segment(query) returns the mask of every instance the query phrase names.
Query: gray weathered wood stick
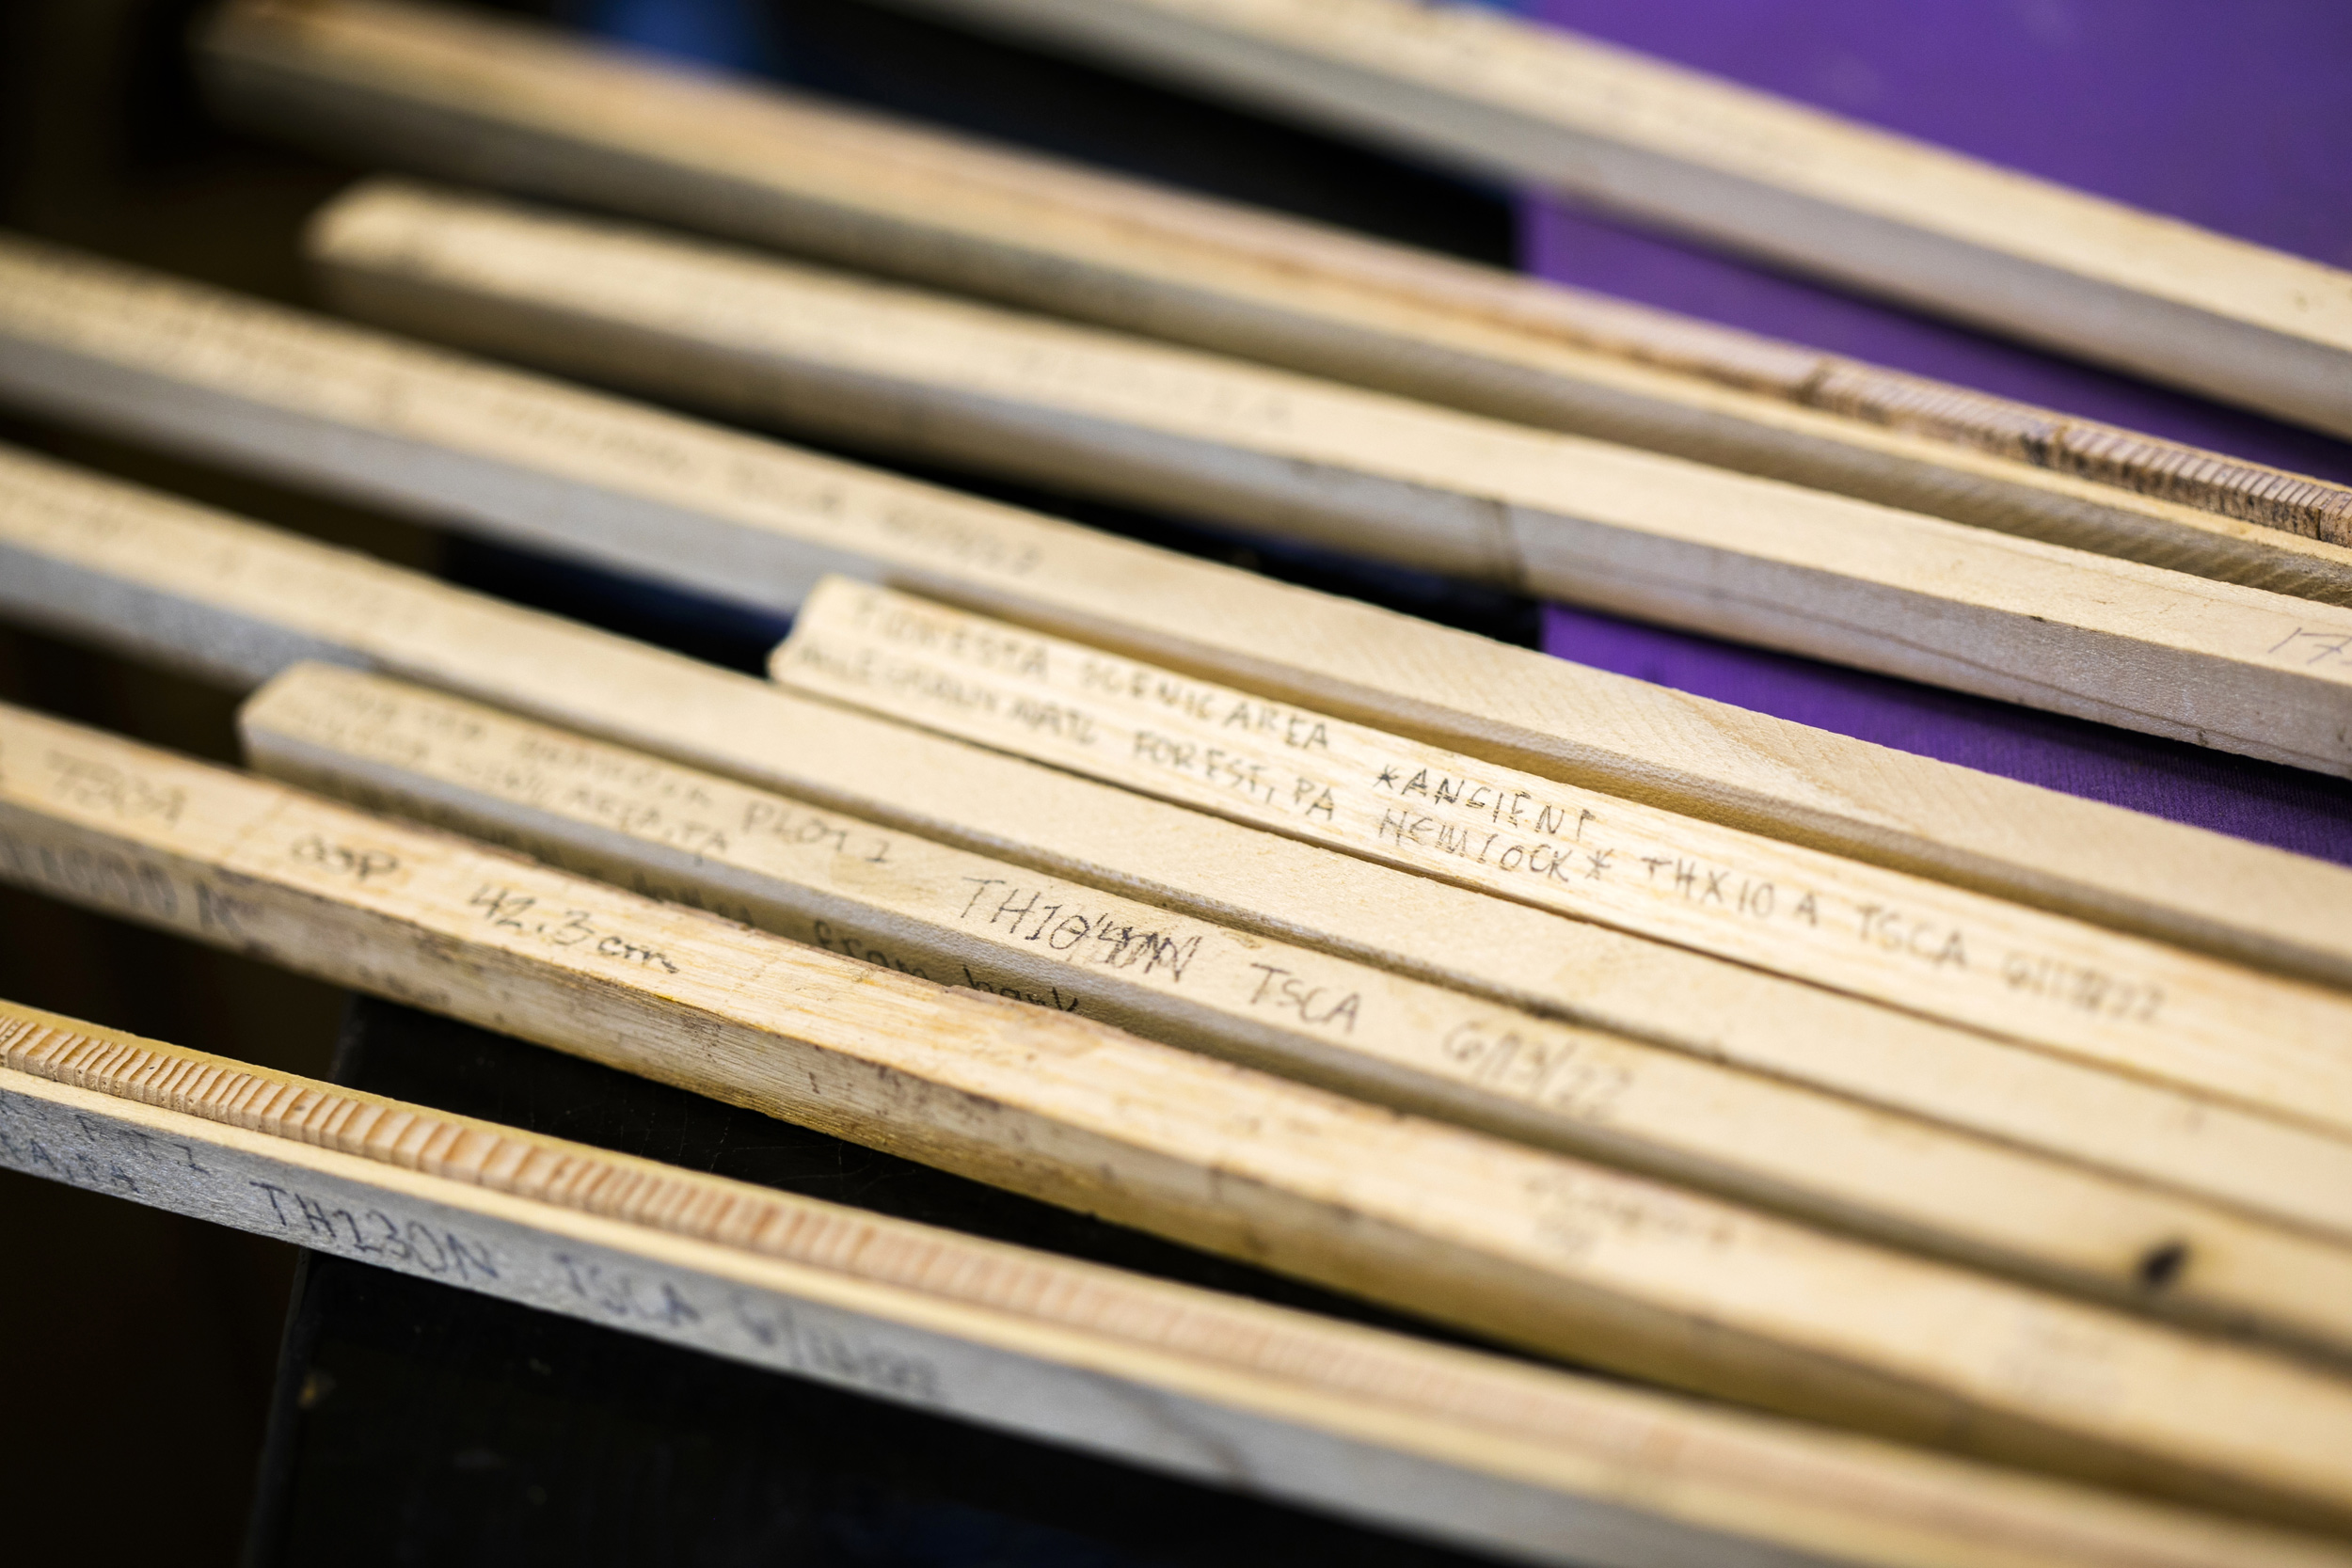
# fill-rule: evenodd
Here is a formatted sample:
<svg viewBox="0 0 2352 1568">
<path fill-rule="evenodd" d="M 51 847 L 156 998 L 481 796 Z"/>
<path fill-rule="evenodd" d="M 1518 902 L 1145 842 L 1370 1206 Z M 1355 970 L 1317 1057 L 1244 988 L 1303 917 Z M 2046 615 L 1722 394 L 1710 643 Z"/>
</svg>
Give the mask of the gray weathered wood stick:
<svg viewBox="0 0 2352 1568">
<path fill-rule="evenodd" d="M 0 240 L 0 400 L 408 514 L 586 559 L 734 600 L 788 609 L 824 570 L 864 571 L 1012 619 L 1568 782 L 1976 888 L 2253 963 L 2352 985 L 2352 873 L 2312 861 L 1684 695 L 530 376 L 23 241 Z"/>
<path fill-rule="evenodd" d="M 2020 1040 L 2099 1066 L 2352 1133 L 2352 998 L 1972 893 L 1596 794 L 1568 791 L 1531 775 L 869 584 L 832 578 L 811 594 L 771 665 L 776 679 L 795 689 L 1391 866 Z"/>
<path fill-rule="evenodd" d="M 1643 1568 L 1789 1568 L 1834 1560 L 1899 1568 L 2035 1568 L 2053 1560 L 2122 1568 L 2312 1568 L 2352 1560 L 2342 1547 L 1475 1354 L 654 1163 L 221 1058 L 0 1002 L 0 1165 L 977 1424 L 1406 1530 L 1538 1560 Z"/>
<path fill-rule="evenodd" d="M 339 305 L 379 324 L 783 428 L 1356 552 L 2333 774 L 2352 773 L 2352 664 L 2313 602 L 1949 522 L 1615 446 L 1515 425 L 1090 327 L 1073 326 L 658 232 L 386 180 L 342 198 L 312 224 L 310 245 Z"/>
<path fill-rule="evenodd" d="M 2144 435 L 1282 216 L 1179 192 L 598 45 L 585 39 L 470 12 L 358 0 L 295 5 L 246 0 L 224 7 L 198 36 L 199 60 L 215 105 L 236 121 L 409 169 L 579 201 L 1490 415 L 1652 449 L 1936 515 L 2341 604 L 2351 590 L 2352 490 Z"/>
<path fill-rule="evenodd" d="M 792 696 L 773 687 L 131 487 L 0 451 L 0 606 L 9 616 L 245 687 L 308 657 L 376 668 L 988 854 L 1213 920 L 1799 1082 L 2311 1228 L 2352 1234 L 2352 1143 L 1820 990 L 1272 836 L 1058 771 Z"/>
<path fill-rule="evenodd" d="M 1633 53 L 1470 6 L 1398 0 L 894 0 L 1043 41 L 1465 167 L 1564 192 L 1609 211 L 2015 338 L 2343 436 L 2352 436 L 2352 274 L 2018 173 Z"/>
<path fill-rule="evenodd" d="M 545 867 L 517 857 L 26 712 L 0 707 L 0 879 L 396 999 L 1536 1350 L 1780 1412 L 2287 1521 L 2352 1529 L 2352 1383 L 2297 1364 L 1829 1234 L 1589 1164 L 1364 1104 L 1066 1015 L 922 980 Z"/>
<path fill-rule="evenodd" d="M 238 721 L 249 761 L 268 777 L 519 849 L 548 863 L 900 971 L 1085 1016 L 1363 1099 L 1644 1172 L 1830 1226 L 2211 1326 L 2239 1326 L 2342 1354 L 2352 1351 L 2352 1259 L 2341 1238 L 2327 1242 L 2062 1163 L 1645 1044 L 1566 1026 L 1339 958 L 1159 910 L 421 688 L 339 667 L 305 663 L 278 676 L 246 704 Z"/>
</svg>

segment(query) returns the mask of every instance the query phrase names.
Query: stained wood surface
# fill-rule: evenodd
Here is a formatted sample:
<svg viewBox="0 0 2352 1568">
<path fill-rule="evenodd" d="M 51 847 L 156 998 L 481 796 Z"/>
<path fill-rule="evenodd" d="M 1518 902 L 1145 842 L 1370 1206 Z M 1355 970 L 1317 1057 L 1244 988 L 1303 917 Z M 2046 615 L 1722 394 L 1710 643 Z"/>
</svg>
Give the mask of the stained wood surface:
<svg viewBox="0 0 2352 1568">
<path fill-rule="evenodd" d="M 245 705 L 239 727 L 252 765 L 283 782 L 519 849 L 548 863 L 896 970 L 1092 1019 L 1375 1101 L 1690 1184 L 1842 1228 L 2210 1325 L 2244 1325 L 2311 1345 L 2352 1350 L 2352 1257 L 2331 1243 L 2074 1166 L 1629 1040 L 1574 1028 L 1316 952 L 1175 914 L 400 682 L 329 666 L 301 665 L 276 678 Z"/>
<path fill-rule="evenodd" d="M 0 779 L 0 873 L 15 882 L 811 1126 L 870 1146 L 1555 1354 L 1790 1414 L 2285 1518 L 2352 1526 L 2352 1383 L 2265 1355 L 1768 1217 L 1652 1181 L 1367 1105 L 1074 1018 L 903 975 L 433 833 L 19 710 L 0 712 L 0 753 L 35 760 Z"/>
<path fill-rule="evenodd" d="M 1569 791 L 1525 773 L 874 586 L 830 578 L 806 599 L 772 671 L 786 685 L 1370 860 L 2047 1047 L 2115 1069 L 2352 1134 L 2352 998 L 1950 888 L 1599 795 Z"/>
<path fill-rule="evenodd" d="M 239 122 L 411 169 L 579 201 L 1507 419 L 1642 446 L 1908 509 L 2340 604 L 2352 597 L 2352 554 L 2279 538 L 2278 530 L 2336 546 L 2352 544 L 2352 489 L 1724 327 L 1051 160 L 755 84 L 681 70 L 545 29 L 424 6 L 246 2 L 224 7 L 198 38 L 215 104 Z"/>
<path fill-rule="evenodd" d="M 306 658 L 370 666 L 974 850 L 1206 919 L 1767 1073 L 2306 1226 L 2344 1231 L 2351 1186 L 2345 1141 L 1816 989 L 1450 886 L 842 708 L 134 488 L 0 451 L 0 608 L 20 620 L 245 687 Z"/>
<path fill-rule="evenodd" d="M 2344 1562 L 2343 1548 L 1413 1340 L 666 1165 L 266 1069 L 0 1002 L 0 1164 L 882 1398 L 1373 1520 L 1545 1560 L 1613 1564 L 1774 1564 L 1819 1559 L 1958 1568 L 2064 1560 L 2135 1566 Z"/>
<path fill-rule="evenodd" d="M 1088 327 L 1070 326 L 655 232 L 401 183 L 376 182 L 337 200 L 312 224 L 309 245 L 341 307 L 383 325 L 780 426 L 1221 522 L 2329 773 L 2352 774 L 2352 663 L 2313 643 L 2320 609 L 2308 601 L 1931 518 L 1614 446 L 1526 428 Z"/>
<path fill-rule="evenodd" d="M 823 570 L 861 570 L 1026 623 L 1537 772 L 2341 985 L 2352 980 L 2352 873 L 2316 862 L 1680 694 L 565 387 L 21 240 L 0 243 L 0 399 L 452 526 L 473 529 L 743 602 L 789 608 Z"/>
<path fill-rule="evenodd" d="M 913 8 L 966 19 L 1418 154 L 1570 194 L 1595 206 L 1920 309 L 2336 434 L 2352 436 L 2352 275 L 2058 185 L 1618 48 L 1468 6 L 1363 0 L 896 0 Z"/>
</svg>

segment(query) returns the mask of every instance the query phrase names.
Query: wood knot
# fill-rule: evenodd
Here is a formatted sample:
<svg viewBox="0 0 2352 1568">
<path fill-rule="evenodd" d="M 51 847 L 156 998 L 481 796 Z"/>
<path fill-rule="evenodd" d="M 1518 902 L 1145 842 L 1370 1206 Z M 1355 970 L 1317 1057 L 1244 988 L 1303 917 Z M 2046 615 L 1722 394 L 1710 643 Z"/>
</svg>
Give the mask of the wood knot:
<svg viewBox="0 0 2352 1568">
<path fill-rule="evenodd" d="M 2179 1277 L 2189 1259 L 2189 1249 L 2185 1243 L 2175 1241 L 2153 1246 L 2141 1256 L 2137 1267 L 2137 1277 L 2143 1288 L 2153 1291 L 2165 1289 Z"/>
</svg>

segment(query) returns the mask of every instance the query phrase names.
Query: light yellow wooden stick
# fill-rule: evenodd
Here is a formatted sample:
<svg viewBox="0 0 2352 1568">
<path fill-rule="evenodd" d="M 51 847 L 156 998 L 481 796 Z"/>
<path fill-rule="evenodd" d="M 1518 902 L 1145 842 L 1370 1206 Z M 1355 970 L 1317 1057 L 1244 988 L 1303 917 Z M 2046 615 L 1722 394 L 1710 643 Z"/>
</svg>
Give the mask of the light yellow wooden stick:
<svg viewBox="0 0 2352 1568">
<path fill-rule="evenodd" d="M 380 676 L 303 664 L 272 680 L 240 714 L 250 760 L 270 777 L 517 848 L 549 863 L 719 913 L 835 953 L 1093 1019 L 1366 1099 L 1691 1184 L 1829 1225 L 2210 1324 L 2245 1323 L 2274 1336 L 2352 1352 L 2352 1257 L 2344 1247 L 2005 1147 L 1659 1049 L 1537 1019 L 1384 972 L 1136 903 Z"/>
<path fill-rule="evenodd" d="M 1540 778 L 880 588 L 833 578 L 810 594 L 772 670 L 786 685 L 1351 854 L 2047 1047 L 2103 1066 L 2352 1133 L 2352 999 L 1915 878 L 1550 783 Z"/>
<path fill-rule="evenodd" d="M 2352 277 L 2336 269 L 2060 186 L 1606 44 L 1470 7 L 1402 0 L 898 0 L 1057 43 L 1159 77 L 1199 86 L 1278 115 L 1338 128 L 1464 166 L 1566 192 L 1600 207 L 1998 332 L 2335 433 L 2352 436 Z"/>
<path fill-rule="evenodd" d="M 2352 489 L 1683 317 L 966 138 L 487 15 L 364 0 L 299 4 L 239 0 L 199 32 L 199 61 L 217 108 L 246 124 L 424 172 L 563 198 L 1533 424 L 1630 443 L 1905 508 L 2258 586 L 2343 602 L 2352 551 Z"/>
<path fill-rule="evenodd" d="M 0 399 L 356 498 L 742 601 L 788 609 L 824 570 L 862 570 L 1020 621 L 1565 781 L 1917 872 L 2262 965 L 2352 985 L 2352 875 L 2342 868 L 1708 702 L 565 387 L 19 240 L 0 240 Z"/>
<path fill-rule="evenodd" d="M 1519 1557 L 1629 1568 L 1755 1568 L 1834 1560 L 1906 1568 L 2033 1568 L 2056 1560 L 2127 1568 L 2312 1568 L 2352 1560 L 2342 1547 L 1517 1364 L 682 1169 L 218 1057 L 0 1002 L 0 1165 L 978 1424 Z"/>
<path fill-rule="evenodd" d="M 2340 1232 L 2352 1226 L 2352 1144 L 1972 1034 L 1291 841 L 1058 771 L 785 693 L 772 687 L 169 499 L 0 450 L 0 607 L 13 617 L 246 686 L 307 657 L 371 666 L 1046 871 L 1273 938 L 1367 960 L 1516 1006 L 1531 1006 L 2272 1215 Z"/>
<path fill-rule="evenodd" d="M 1054 1012 L 917 979 L 72 725 L 0 708 L 0 878 L 815 1127 L 865 1144 L 1558 1355 L 1792 1414 L 2295 1520 L 2352 1526 L 2352 1382 L 2208 1339 L 1807 1228 L 1605 1168 L 1391 1112 Z"/>
<path fill-rule="evenodd" d="M 1233 524 L 2328 773 L 2352 773 L 2352 668 L 2312 602 L 2171 572 L 1088 328 L 1067 325 L 658 233 L 394 182 L 374 182 L 335 202 L 314 222 L 310 244 L 340 305 L 384 325 L 827 436 Z"/>
</svg>

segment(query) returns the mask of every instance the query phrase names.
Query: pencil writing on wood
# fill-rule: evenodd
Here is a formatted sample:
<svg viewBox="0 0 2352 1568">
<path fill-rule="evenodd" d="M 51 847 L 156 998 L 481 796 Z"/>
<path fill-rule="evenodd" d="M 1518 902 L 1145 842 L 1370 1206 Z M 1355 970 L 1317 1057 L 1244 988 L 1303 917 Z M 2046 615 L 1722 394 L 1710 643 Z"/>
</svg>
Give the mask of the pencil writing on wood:
<svg viewBox="0 0 2352 1568">
<path fill-rule="evenodd" d="M 2050 1558 L 2149 1568 L 2342 1563 L 2344 1555 L 2322 1543 L 1651 1395 L 788 1195 L 270 1070 L 0 1002 L 0 1164 L 402 1272 L 995 1428 L 1543 1560 L 1618 1564 L 1752 1562 L 1758 1543 L 1894 1568 L 2006 1568 Z"/>
<path fill-rule="evenodd" d="M 2340 1526 L 2352 1514 L 2352 1480 L 2307 1449 L 2352 1419 L 2352 1397 L 2322 1375 L 1836 1240 L 1544 1153 L 1414 1120 L 1392 1118 L 1295 1085 L 1215 1066 L 1067 1018 L 1070 1008 L 1027 1009 L 1035 1039 L 1010 1037 L 997 1004 L 930 989 L 902 963 L 843 979 L 832 960 L 799 951 L 779 957 L 759 936 L 659 905 L 612 905 L 601 890 L 508 860 L 516 878 L 536 891 L 484 884 L 458 908 L 458 885 L 495 854 L 276 791 L 265 802 L 236 792 L 269 789 L 39 718 L 0 709 L 0 750 L 15 764 L 0 783 L 0 848 L 12 877 L 57 894 L 499 1023 L 517 1018 L 572 1050 L 589 1015 L 592 1051 L 620 1051 L 638 1069 L 687 1079 L 713 1094 L 743 1092 L 742 1079 L 758 1079 L 742 1035 L 759 1035 L 787 1060 L 786 1093 L 771 1097 L 766 1110 L 797 1110 L 887 1148 L 913 1148 L 949 1164 L 1215 1244 L 1279 1258 L 1279 1266 L 1479 1325 L 1556 1353 L 1570 1342 L 1602 1345 L 1602 1360 L 1645 1376 L 1907 1434 L 1952 1435 L 1962 1426 L 1962 1447 L 2285 1519 Z M 134 1065 L 149 1088 L 190 1080 L 190 1068 L 124 1042 L 54 1028 L 61 1020 L 11 1028 L 0 1015 L 0 1053 L 15 1053 L 14 1068 L 0 1064 L 0 1116 L 24 1132 L 26 1106 L 64 1139 L 64 1123 L 51 1113 L 72 1101 L 75 1130 L 87 1144 L 104 1136 L 89 1104 L 92 1063 Z M 251 670 L 308 651 L 348 652 L 349 641 L 244 617 L 254 641 L 188 652 L 188 629 L 211 615 L 215 623 L 238 620 L 220 607 L 178 603 L 154 581 L 129 589 L 152 604 L 172 604 L 189 616 L 183 626 L 141 626 L 117 634 L 215 670 Z M 1870 1284 L 1950 1324 L 2004 1318 L 2002 1331 L 1917 1348 L 1864 1309 L 1816 1307 L 1842 1284 Z M 321 1087 L 252 1082 L 206 1085 L 225 1090 L 252 1117 L 257 1087 L 277 1113 L 291 1095 L 302 1114 L 346 1132 L 384 1113 L 353 1101 L 305 1101 Z M 2238 1259 L 2266 1258 L 2272 1275 L 2294 1264 L 2305 1287 L 2327 1275 L 2332 1253 L 2281 1251 L 2279 1238 L 2240 1226 L 2216 1232 Z M 27 612 L 72 624 L 92 615 L 88 595 L 124 589 L 56 560 L 11 554 L 33 562 L 39 600 L 50 585 L 71 579 L 84 602 Z M 1583 1040 L 1687 1083 L 1744 1081 L 1690 1059 L 1600 1037 Z M 1700 1239 L 1749 1291 L 1735 1296 L 1677 1252 Z M 1369 1172 L 1317 1145 L 1317 1114 L 1329 1115 L 1326 1145 L 1364 1144 L 1391 1161 Z M 1437 1486 L 1492 1486 L 1491 1445 Z M 2121 1204 L 2145 1221 L 2165 1209 L 2132 1209 L 2130 1190 L 2078 1180 L 2076 1195 Z M 448 1231 L 445 1266 L 496 1277 L 485 1252 L 472 1255 Z M 653 1204 L 736 1204 L 740 1196 L 660 1187 Z M 2133 1390 L 2191 1385 L 2179 1411 L 2156 1411 Z M 940 806 L 925 794 L 898 796 L 892 820 L 926 820 Z M 1662 1513 L 1644 1525 L 1677 1549 L 1712 1553 L 1712 1543 L 1685 1543 Z M 369 679 L 296 669 L 283 686 L 340 681 L 351 694 Z M 422 1134 L 457 1142 L 500 1138 L 497 1129 L 453 1129 L 446 1120 Z M 1189 911 L 1222 888 L 1216 874 L 1175 892 Z M 2276 980 L 2247 980 L 2247 998 L 2313 994 Z M 247 1181 L 288 1226 L 289 1189 Z M 848 590 L 819 591 L 808 606 L 815 631 Z M 1327 957 L 1237 933 L 1263 951 L 1338 965 Z M 946 1048 L 912 1061 L 874 1037 Z M 1381 1419 L 1331 1420 L 1349 1442 L 1381 1427 Z M 962 615 L 962 636 L 1025 636 Z M 1393 993 L 1431 988 L 1360 967 L 1366 984 L 1385 979 Z M 219 578 L 234 578 L 250 562 L 207 560 L 199 565 Z M 1339 717 L 1289 709 L 1285 721 L 1343 725 Z M 510 1230 L 543 1218 L 548 1192 L 536 1192 L 540 1214 L 507 1213 Z M 1807 1092 L 1767 1086 L 1789 1116 Z M 115 1121 L 126 1145 L 145 1138 L 135 1116 Z M 992 778 L 979 753 L 934 748 Z M 1282 927 L 1285 917 L 1241 905 L 1258 927 Z M 579 1257 L 562 1258 L 575 1295 L 589 1295 L 579 1279 Z M 1656 956 L 1661 974 L 1715 974 Z M 1476 1199 L 1482 1180 L 1523 1202 Z M 1394 1171 L 1440 1174 L 1436 1183 L 1406 1186 Z M 878 758 L 904 749 L 868 726 Z M 324 1179 L 338 1151 L 311 1159 L 308 1176 Z M 914 602 L 896 602 L 900 619 L 935 613 Z M 1010 1094 L 1001 1071 L 1018 1054 L 1022 1070 Z M 14 1068 L 48 1072 L 32 1094 Z M 119 1164 L 107 1172 L 119 1190 L 137 1190 Z M 1390 1516 L 1412 1516 L 1403 1497 L 1387 1497 Z M 547 1157 L 508 1144 L 490 1156 Z M 714 688 L 697 721 L 725 707 Z M 460 679 L 506 689 L 472 667 Z M 1133 864 L 1108 867 L 1112 881 L 1137 877 Z M 1184 682 L 1173 670 L 1142 670 L 1147 678 Z M 1551 1162 L 1531 1179 L 1513 1162 Z M 1057 735 L 1073 707 L 1051 705 Z M 2034 1175 L 2057 1197 L 2066 1179 Z M 2246 1418 L 2284 1417 L 2284 1433 Z M 1764 985 L 1757 997 L 1791 997 L 1785 987 Z M 675 1245 L 664 1303 L 675 1303 Z M 1646 816 L 1653 832 L 1688 832 Z M 560 925 L 550 904 L 576 897 Z M 1885 1120 L 1863 1111 L 1846 1129 Z M 982 830 L 950 822 L 966 843 Z M 460 928 L 475 913 L 490 933 Z M 1227 1183 L 1237 1180 L 1250 1191 L 1235 1199 Z M 1396 865 L 1410 865 L 1397 832 Z M 1540 793 L 1556 782 L 1524 775 Z M 1476 761 L 1433 752 L 1443 765 Z M 2157 1252 L 2187 1258 L 2183 1243 Z M 1804 1535 L 1804 1526 L 1781 1526 L 1783 1535 Z M 1312 938 L 1349 946 L 1316 927 Z M 98 1170 L 84 1149 L 81 1174 Z M 702 1057 L 679 1069 L 685 1053 Z"/>
<path fill-rule="evenodd" d="M 793 696 L 768 685 L 126 486 L 0 451 L 0 606 L 24 621 L 246 687 L 307 657 L 369 665 L 944 841 L 1254 931 L 1715 1058 L 2280 1218 L 2332 1228 L 2344 1225 L 2345 1142 L 1828 992 L 1368 863 L 973 746 Z"/>
<path fill-rule="evenodd" d="M 331 666 L 298 665 L 246 703 L 238 724 L 249 759 L 270 777 L 516 848 L 545 862 L 887 967 L 1088 1017 L 1373 1101 L 1684 1182 L 1829 1225 L 2196 1321 L 2352 1348 L 2352 1289 L 2344 1231 L 2326 1242 L 2054 1161 L 1657 1048 L 1566 1026 L 1360 965 L 1175 914 L 411 686 Z"/>
<path fill-rule="evenodd" d="M 0 396 L 54 416 L 166 444 L 431 521 L 482 531 L 737 601 L 788 609 L 824 570 L 872 572 L 1036 626 L 1570 782 L 1978 888 L 2222 955 L 2345 984 L 2352 981 L 2352 874 L 2325 863 L 1706 701 L 528 376 L 24 242 L 0 240 Z"/>
<path fill-rule="evenodd" d="M 1761 1406 L 2294 1521 L 2352 1516 L 2352 1383 L 2292 1363 L 1790 1224 L 1640 1178 L 1383 1110 L 1051 1011 L 931 984 L 434 833 L 19 710 L 0 710 L 0 752 L 40 760 L 0 778 L 0 874 L 11 881 L 615 1066 L 901 1155 L 1550 1353 Z"/>
<path fill-rule="evenodd" d="M 1391 865 L 2032 1042 L 2104 1065 L 2352 1134 L 2352 999 L 2010 904 L 1597 794 L 1570 791 L 1521 772 L 882 589 L 834 578 L 810 595 L 772 666 L 782 683 Z"/>
</svg>

